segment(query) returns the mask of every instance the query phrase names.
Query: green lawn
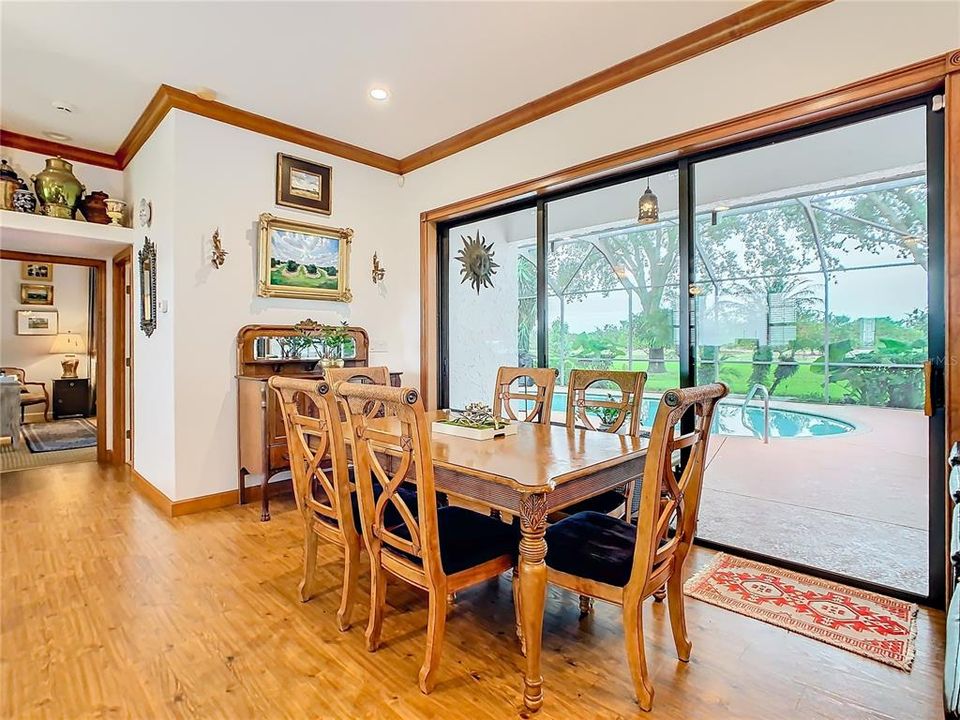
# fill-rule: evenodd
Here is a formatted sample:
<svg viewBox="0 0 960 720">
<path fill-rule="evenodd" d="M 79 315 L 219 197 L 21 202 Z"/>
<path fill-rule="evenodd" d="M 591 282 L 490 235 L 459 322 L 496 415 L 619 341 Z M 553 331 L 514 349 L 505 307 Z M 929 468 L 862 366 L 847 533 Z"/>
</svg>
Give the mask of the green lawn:
<svg viewBox="0 0 960 720">
<path fill-rule="evenodd" d="M 304 288 L 337 290 L 338 284 L 337 278 L 328 276 L 324 269 L 318 269 L 318 275 L 314 276 L 306 273 L 305 269 L 302 265 L 298 268 L 298 272 L 291 275 L 287 273 L 284 265 L 271 270 L 271 284 L 281 286 Z"/>
</svg>

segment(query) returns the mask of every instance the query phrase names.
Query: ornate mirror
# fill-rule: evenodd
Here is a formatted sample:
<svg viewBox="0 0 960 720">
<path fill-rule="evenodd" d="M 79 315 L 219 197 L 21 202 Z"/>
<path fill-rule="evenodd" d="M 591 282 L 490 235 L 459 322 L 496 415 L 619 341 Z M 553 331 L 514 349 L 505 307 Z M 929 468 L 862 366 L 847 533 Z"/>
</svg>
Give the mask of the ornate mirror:
<svg viewBox="0 0 960 720">
<path fill-rule="evenodd" d="M 140 281 L 140 307 L 141 315 L 140 328 L 149 338 L 156 328 L 156 245 L 145 237 L 143 248 L 138 252 Z"/>
</svg>

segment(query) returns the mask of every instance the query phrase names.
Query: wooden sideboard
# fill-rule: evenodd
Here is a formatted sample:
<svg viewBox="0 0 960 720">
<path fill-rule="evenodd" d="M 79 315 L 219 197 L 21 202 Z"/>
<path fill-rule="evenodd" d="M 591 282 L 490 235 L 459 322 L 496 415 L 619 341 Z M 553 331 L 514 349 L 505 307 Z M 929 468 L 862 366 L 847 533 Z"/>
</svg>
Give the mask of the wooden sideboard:
<svg viewBox="0 0 960 720">
<path fill-rule="evenodd" d="M 238 426 L 238 476 L 239 498 L 241 505 L 248 500 L 246 481 L 248 475 L 262 475 L 261 490 L 261 520 L 270 520 L 269 505 L 270 479 L 278 473 L 289 469 L 289 454 L 281 411 L 275 395 L 267 386 L 267 380 L 274 375 L 323 379 L 323 369 L 318 358 L 289 358 L 269 356 L 276 343 L 275 338 L 294 338 L 321 326 L 308 320 L 296 325 L 249 325 L 241 328 L 237 336 Z M 366 330 L 360 327 L 352 326 L 345 328 L 352 341 L 353 349 L 344 360 L 345 367 L 367 366 L 369 358 L 369 340 Z M 400 373 L 391 373 L 391 385 L 400 386 Z M 289 481 L 285 483 L 273 483 L 277 490 L 291 487 Z"/>
</svg>

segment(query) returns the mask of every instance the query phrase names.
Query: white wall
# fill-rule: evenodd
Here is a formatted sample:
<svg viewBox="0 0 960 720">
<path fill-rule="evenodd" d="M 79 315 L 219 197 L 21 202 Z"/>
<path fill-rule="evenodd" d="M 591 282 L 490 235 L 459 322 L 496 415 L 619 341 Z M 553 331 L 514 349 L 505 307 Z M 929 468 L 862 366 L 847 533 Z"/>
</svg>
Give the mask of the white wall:
<svg viewBox="0 0 960 720">
<path fill-rule="evenodd" d="M 52 284 L 54 288 L 54 306 L 29 306 L 20 304 L 20 284 L 27 281 L 21 280 L 21 262 L 12 260 L 0 260 L 0 365 L 24 368 L 29 382 L 43 382 L 52 401 L 53 387 L 52 380 L 62 377 L 62 355 L 51 355 L 50 350 L 54 340 L 54 336 L 26 336 L 17 334 L 17 310 L 54 310 L 58 312 L 59 332 L 74 332 L 86 340 L 88 329 L 89 268 L 77 266 L 55 264 Z M 27 421 L 43 421 L 43 406 L 32 406 L 27 409 Z M 88 355 L 77 355 L 80 362 L 77 373 L 82 377 L 88 377 Z"/>
<path fill-rule="evenodd" d="M 244 324 L 293 324 L 308 317 L 328 324 L 345 320 L 368 329 L 371 340 L 371 361 L 405 373 L 409 382 L 416 382 L 419 349 L 416 327 L 398 320 L 418 314 L 418 257 L 399 242 L 395 230 L 400 189 L 396 178 L 388 173 L 175 110 L 127 170 L 129 197 L 146 196 L 154 201 L 155 224 L 150 235 L 158 243 L 159 298 L 169 301 L 169 313 L 159 315 L 160 326 L 152 339 L 138 333 L 135 351 L 136 397 L 135 468 L 173 500 L 227 491 L 236 487 L 237 463 L 236 334 Z M 304 300 L 260 298 L 256 296 L 258 215 L 263 212 L 323 225 L 354 228 L 350 275 L 353 300 L 350 304 Z M 333 215 L 325 216 L 274 206 L 276 153 L 282 152 L 331 165 L 334 170 Z M 228 258 L 218 271 L 210 265 L 211 235 L 218 226 Z M 375 249 L 388 273 L 381 287 L 371 283 L 370 268 Z M 160 424 L 160 437 L 150 429 Z"/>
<path fill-rule="evenodd" d="M 175 174 L 175 114 L 168 115 L 125 170 L 125 196 L 131 204 L 144 197 L 152 202 L 153 216 L 151 227 L 140 230 L 133 254 L 134 268 L 138 268 L 137 253 L 143 248 L 143 237 L 148 236 L 157 246 L 157 287 L 158 301 L 168 301 L 168 313 L 158 313 L 157 328 L 149 338 L 139 329 L 140 315 L 140 280 L 138 271 L 133 272 L 134 322 L 134 466 L 139 473 L 168 497 L 173 499 L 176 490 L 175 437 L 175 396 L 179 391 L 175 384 L 174 322 L 176 317 L 174 297 L 176 227 L 175 222 L 176 179 Z M 198 308 L 192 317 L 198 322 L 204 317 Z M 191 321 L 191 315 L 188 311 L 184 316 Z"/>
</svg>

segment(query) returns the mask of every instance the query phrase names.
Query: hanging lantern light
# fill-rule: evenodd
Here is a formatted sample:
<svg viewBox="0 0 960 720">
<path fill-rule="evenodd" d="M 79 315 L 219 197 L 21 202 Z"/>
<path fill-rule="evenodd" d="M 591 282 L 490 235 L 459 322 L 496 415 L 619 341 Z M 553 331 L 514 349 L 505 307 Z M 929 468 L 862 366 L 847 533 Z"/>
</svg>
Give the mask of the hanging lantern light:
<svg viewBox="0 0 960 720">
<path fill-rule="evenodd" d="M 651 191 L 649 180 L 646 189 L 639 199 L 638 210 L 638 223 L 642 225 L 654 223 L 659 220 L 659 210 L 658 197 Z"/>
</svg>

